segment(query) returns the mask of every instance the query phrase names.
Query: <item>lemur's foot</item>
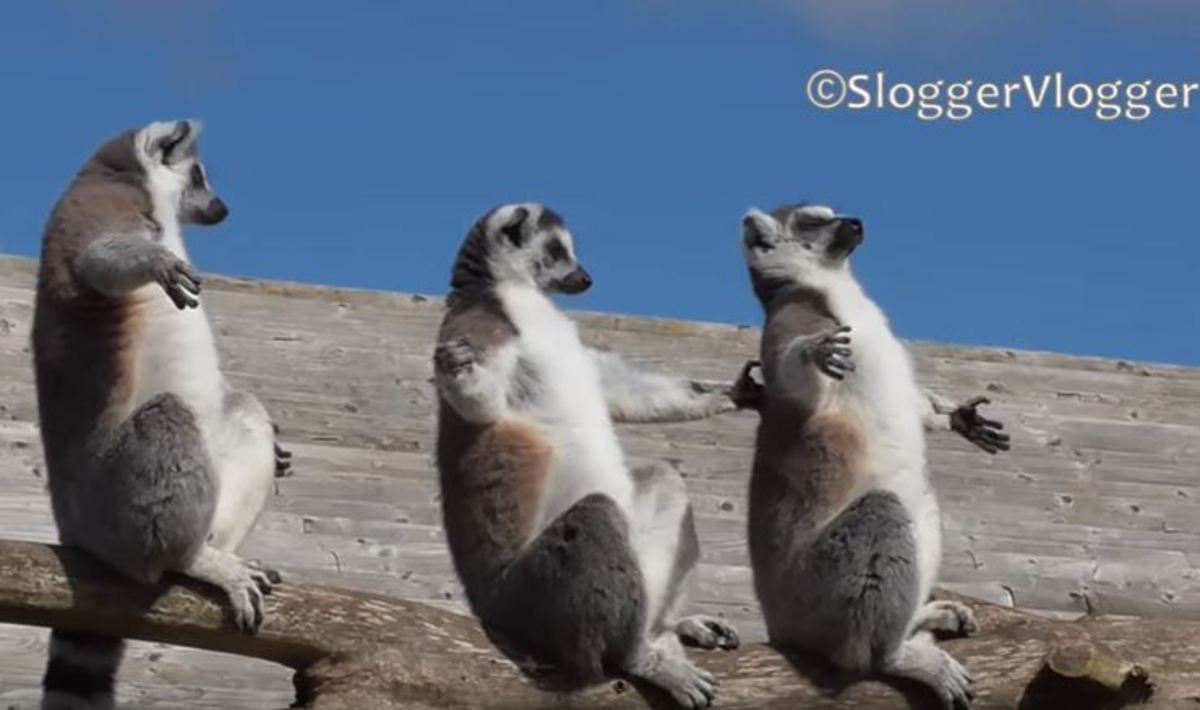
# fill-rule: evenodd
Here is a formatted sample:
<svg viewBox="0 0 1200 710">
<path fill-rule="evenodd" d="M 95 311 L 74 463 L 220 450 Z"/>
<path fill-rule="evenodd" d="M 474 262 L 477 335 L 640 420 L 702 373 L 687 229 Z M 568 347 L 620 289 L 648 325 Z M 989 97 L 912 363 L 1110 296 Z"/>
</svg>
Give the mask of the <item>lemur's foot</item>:
<svg viewBox="0 0 1200 710">
<path fill-rule="evenodd" d="M 282 583 L 282 576 L 278 571 L 268 566 L 260 560 L 255 559 L 245 561 L 247 566 L 266 575 L 267 579 L 273 586 L 264 592 L 268 594 L 272 591 L 274 586 Z"/>
<path fill-rule="evenodd" d="M 671 679 L 669 684 L 663 686 L 682 707 L 698 709 L 712 707 L 717 691 L 717 682 L 712 674 L 695 666 L 689 661 L 684 661 Z"/>
<path fill-rule="evenodd" d="M 851 339 L 848 334 L 853 329 L 848 325 L 843 325 L 833 330 L 817 336 L 807 345 L 809 357 L 821 372 L 836 380 L 844 380 L 847 373 L 854 372 L 856 367 L 852 359 Z"/>
<path fill-rule="evenodd" d="M 201 293 L 201 278 L 198 272 L 188 263 L 171 255 L 167 254 L 154 265 L 154 279 L 160 285 L 179 311 L 199 306 L 199 301 L 196 297 Z"/>
<path fill-rule="evenodd" d="M 931 635 L 926 632 L 920 632 L 904 642 L 898 650 L 886 669 L 889 674 L 913 680 L 923 684 L 935 693 L 945 710 L 970 707 L 974 697 L 970 689 L 972 678 L 963 665 L 936 645 Z"/>
<path fill-rule="evenodd" d="M 704 615 L 695 615 L 682 618 L 675 626 L 675 631 L 685 644 L 706 649 L 716 649 L 729 650 L 736 649 L 740 642 L 736 629 L 724 620 L 716 617 Z"/>
<path fill-rule="evenodd" d="M 643 677 L 668 692 L 681 707 L 691 709 L 699 709 L 711 707 L 717 694 L 717 681 L 711 673 L 697 667 L 684 657 L 662 660 L 652 674 Z"/>
<path fill-rule="evenodd" d="M 984 417 L 978 413 L 977 407 L 991 403 L 987 397 L 978 396 L 962 404 L 949 415 L 951 429 L 989 454 L 1010 450 L 1010 437 L 1002 432 L 1004 423 Z"/>
<path fill-rule="evenodd" d="M 936 634 L 952 637 L 962 637 L 969 636 L 977 630 L 977 623 L 972 609 L 961 602 L 950 600 L 936 600 L 928 603 L 918 610 L 914 628 L 918 630 L 930 631 Z"/>
<path fill-rule="evenodd" d="M 265 617 L 264 608 L 264 597 L 272 592 L 275 584 L 280 578 L 279 573 L 268 569 L 262 569 L 249 565 L 244 565 L 242 573 L 237 576 L 231 587 L 227 589 L 234 612 L 234 620 L 237 627 L 248 633 L 254 633 L 259 629 Z"/>
<path fill-rule="evenodd" d="M 748 409 L 760 412 L 764 405 L 765 391 L 764 386 L 753 377 L 753 370 L 761 368 L 761 363 L 755 359 L 746 362 L 732 387 L 729 395 L 731 400 L 738 409 Z"/>
<path fill-rule="evenodd" d="M 454 377 L 474 367 L 477 361 L 476 351 L 466 339 L 455 339 L 439 343 L 436 347 L 434 355 L 435 366 L 439 372 Z"/>
<path fill-rule="evenodd" d="M 210 547 L 205 547 L 184 573 L 219 588 L 228 596 L 235 625 L 244 632 L 255 633 L 264 621 L 264 596 L 270 594 L 274 587 L 281 579 L 279 574 L 256 563 L 244 561 L 235 555 Z"/>
<path fill-rule="evenodd" d="M 669 632 L 663 634 L 645 649 L 631 667 L 627 669 L 630 674 L 655 685 L 668 692 L 681 707 L 691 709 L 709 708 L 714 702 L 718 683 L 711 673 L 697 667 L 687 658 L 677 636 Z"/>
</svg>

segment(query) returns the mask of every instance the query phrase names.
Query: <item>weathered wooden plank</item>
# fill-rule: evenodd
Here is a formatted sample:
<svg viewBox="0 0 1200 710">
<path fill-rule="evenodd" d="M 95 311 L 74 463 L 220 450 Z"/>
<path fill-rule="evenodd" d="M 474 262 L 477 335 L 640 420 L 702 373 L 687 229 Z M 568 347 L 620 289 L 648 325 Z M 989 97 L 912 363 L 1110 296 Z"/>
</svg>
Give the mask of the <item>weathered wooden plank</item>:
<svg viewBox="0 0 1200 710">
<path fill-rule="evenodd" d="M 613 680 L 566 697 L 538 689 L 495 652 L 474 620 L 428 604 L 307 585 L 278 587 L 267 601 L 268 616 L 253 637 L 234 629 L 206 585 L 174 577 L 150 591 L 120 577 L 79 552 L 23 542 L 0 541 L 0 617 L 87 633 L 122 633 L 150 641 L 170 641 L 269 660 L 293 669 L 298 702 L 318 710 L 505 707 L 647 708 L 664 706 L 665 693 L 632 679 Z M 978 625 L 978 633 L 942 645 L 972 672 L 973 707 L 988 710 L 1119 707 L 1149 699 L 1157 708 L 1189 706 L 1200 688 L 1196 622 L 1115 619 L 1051 620 L 976 601 L 971 603 Z M 718 692 L 721 708 L 888 708 L 931 705 L 931 692 L 867 679 L 829 693 L 829 671 L 761 644 L 744 644 L 738 650 L 689 652 L 692 661 L 722 681 Z M 156 694 L 152 706 L 208 704 L 218 692 L 188 685 L 194 669 L 168 665 L 160 671 L 172 681 L 167 693 Z M 236 698 L 247 703 L 251 691 L 268 703 L 259 686 Z"/>
<path fill-rule="evenodd" d="M 218 710 L 263 710 L 288 707 L 294 694 L 290 670 L 273 663 L 227 654 L 207 652 L 159 643 L 129 642 L 125 658 L 124 675 L 130 679 L 119 687 L 118 700 L 122 707 L 153 710 L 182 707 Z M 40 699 L 38 691 L 44 667 L 44 649 L 48 630 L 31 627 L 0 625 L 0 699 L 0 708 L 36 708 Z"/>
<path fill-rule="evenodd" d="M 1089 609 L 1177 618 L 1200 614 L 1200 371 L 1173 366 L 924 343 L 914 345 L 919 376 L 926 385 L 952 398 L 987 392 L 1014 436 L 1012 453 L 990 459 L 948 433 L 929 437 L 930 461 L 945 513 L 944 577 L 949 588 L 997 601 L 1064 613 Z M 275 415 L 296 458 L 296 477 L 281 481 L 245 551 L 279 566 L 288 578 L 431 601 L 461 611 L 463 601 L 444 547 L 432 459 L 432 415 L 436 406 L 428 362 L 442 307 L 432 298 L 212 277 L 205 291 L 231 380 L 258 393 Z M 632 462 L 669 457 L 687 477 L 704 550 L 692 594 L 693 608 L 728 615 L 751 641 L 762 638 L 745 551 L 745 491 L 756 420 L 747 413 L 680 425 L 619 427 Z M 28 260 L 0 258 L 0 535 L 52 542 L 55 533 L 43 485 L 29 349 L 34 264 Z M 579 314 L 585 339 L 649 364 L 704 379 L 727 380 L 754 351 L 758 333 L 752 328 L 595 314 Z M 122 679 L 139 707 L 165 707 L 196 689 L 210 689 L 208 697 L 196 696 L 195 707 L 262 707 L 253 693 L 267 686 L 252 672 L 244 693 L 223 661 L 190 651 L 187 679 L 166 673 L 165 658 L 147 653 L 126 668 Z M 44 651 L 42 638 L 0 629 L 0 643 L 21 644 L 22 654 L 0 653 L 0 707 L 33 698 Z"/>
</svg>

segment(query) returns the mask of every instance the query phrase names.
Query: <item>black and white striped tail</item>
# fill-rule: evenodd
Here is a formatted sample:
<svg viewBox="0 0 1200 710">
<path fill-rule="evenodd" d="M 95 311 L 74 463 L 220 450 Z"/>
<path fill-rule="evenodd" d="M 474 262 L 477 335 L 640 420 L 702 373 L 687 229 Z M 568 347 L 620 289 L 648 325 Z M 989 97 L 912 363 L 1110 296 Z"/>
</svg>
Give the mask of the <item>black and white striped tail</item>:
<svg viewBox="0 0 1200 710">
<path fill-rule="evenodd" d="M 114 710 L 114 678 L 124 650 L 124 642 L 120 639 L 54 630 L 51 635 L 47 668 L 43 681 L 42 710 Z"/>
</svg>

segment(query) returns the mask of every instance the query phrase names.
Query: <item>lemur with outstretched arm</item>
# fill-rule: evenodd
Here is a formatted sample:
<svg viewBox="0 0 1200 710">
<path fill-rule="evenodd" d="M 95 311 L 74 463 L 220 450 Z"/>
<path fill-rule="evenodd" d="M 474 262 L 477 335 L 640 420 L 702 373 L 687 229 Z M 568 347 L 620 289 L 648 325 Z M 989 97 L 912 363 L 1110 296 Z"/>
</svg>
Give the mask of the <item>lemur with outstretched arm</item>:
<svg viewBox="0 0 1200 710">
<path fill-rule="evenodd" d="M 861 222 L 816 205 L 787 205 L 767 214 L 752 209 L 743 220 L 744 251 L 754 289 L 767 315 L 761 342 L 762 387 L 754 407 L 761 412 L 750 488 L 749 542 L 756 589 L 772 644 L 820 657 L 846 673 L 902 676 L 929 686 L 946 706 L 970 703 L 970 677 L 964 667 L 934 643 L 933 631 L 967 634 L 975 628 L 971 610 L 958 602 L 928 601 L 937 575 L 942 550 L 938 504 L 927 473 L 925 428 L 953 429 L 992 454 L 1009 446 L 1000 424 L 979 416 L 980 397 L 958 407 L 919 389 L 907 351 L 891 331 L 885 315 L 864 292 L 850 270 L 849 257 L 865 236 Z"/>
<path fill-rule="evenodd" d="M 191 121 L 156 122 L 110 139 L 85 163 L 51 213 L 44 233 L 33 329 L 33 349 L 40 420 L 53 511 L 62 543 L 86 550 L 133 579 L 153 585 L 167 572 L 178 572 L 214 585 L 228 595 L 236 624 L 247 631 L 256 630 L 263 617 L 263 597 L 279 579 L 276 573 L 242 561 L 233 552 L 258 519 L 275 475 L 286 473 L 288 454 L 277 447 L 271 419 L 254 395 L 232 389 L 221 373 L 212 330 L 201 303 L 199 275 L 187 259 L 182 224 L 212 225 L 223 221 L 229 210 L 212 191 L 197 149 L 198 124 Z M 41 705 L 48 710 L 112 709 L 114 678 L 124 649 L 121 639 L 53 631 Z"/>
<path fill-rule="evenodd" d="M 684 421 L 736 409 L 731 388 L 710 392 L 688 381 L 640 371 L 617 356 L 583 346 L 574 322 L 553 304 L 550 293 L 582 293 L 592 281 L 577 261 L 571 234 L 558 214 L 536 203 L 504 205 L 485 214 L 470 230 L 454 264 L 451 290 L 433 361 L 440 400 L 437 452 L 445 527 L 454 563 L 470 604 L 496 646 L 528 671 L 549 668 L 557 687 L 580 688 L 611 675 L 630 675 L 665 689 L 684 707 L 708 707 L 715 694 L 715 680 L 687 659 L 680 639 L 705 647 L 735 647 L 735 630 L 716 618 L 676 616 L 683 588 L 698 556 L 698 543 L 684 483 L 677 471 L 664 464 L 630 471 L 612 421 Z"/>
</svg>

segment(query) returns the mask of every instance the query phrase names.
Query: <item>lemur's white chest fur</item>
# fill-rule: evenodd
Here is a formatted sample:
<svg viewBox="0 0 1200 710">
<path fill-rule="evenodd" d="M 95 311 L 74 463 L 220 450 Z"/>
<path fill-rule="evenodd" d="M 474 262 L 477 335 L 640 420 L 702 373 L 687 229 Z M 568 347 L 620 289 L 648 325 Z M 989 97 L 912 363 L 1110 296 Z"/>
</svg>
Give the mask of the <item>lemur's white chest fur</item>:
<svg viewBox="0 0 1200 710">
<path fill-rule="evenodd" d="M 222 410 L 225 387 L 212 330 L 204 309 L 202 296 L 200 307 L 178 310 L 158 284 L 152 283 L 139 289 L 133 297 L 142 303 L 140 314 L 134 392 L 131 403 L 131 412 L 157 395 L 170 392 L 178 396 L 191 407 L 207 436 L 212 428 L 206 424 L 219 418 Z M 177 198 L 166 190 L 152 191 L 153 217 L 162 228 L 157 236 L 162 245 L 181 259 L 188 259 L 176 210 Z"/>
<path fill-rule="evenodd" d="M 829 286 L 827 293 L 829 308 L 842 324 L 851 326 L 853 358 L 857 370 L 841 382 L 826 377 L 820 406 L 854 416 L 860 421 L 866 433 L 866 480 L 862 482 L 866 489 L 883 489 L 895 493 L 913 517 L 918 552 L 922 595 L 927 595 L 935 581 L 941 554 L 940 519 L 936 499 L 928 478 L 922 415 L 925 397 L 917 383 L 908 351 L 892 332 L 885 315 L 847 272 Z"/>
<path fill-rule="evenodd" d="M 534 374 L 536 394 L 528 401 L 517 401 L 509 410 L 509 416 L 525 420 L 543 432 L 553 447 L 551 466 L 532 539 L 548 524 L 582 498 L 592 493 L 602 493 L 610 497 L 627 513 L 632 509 L 633 486 L 611 419 L 596 365 L 579 338 L 575 323 L 535 287 L 521 285 L 502 285 L 497 292 L 505 311 L 519 332 L 519 336 L 509 347 L 516 349 L 509 355 L 524 363 Z"/>
<path fill-rule="evenodd" d="M 828 292 L 829 308 L 840 322 L 851 327 L 852 346 L 856 372 L 841 382 L 827 378 L 824 393 L 825 404 L 856 414 L 868 431 L 868 469 L 883 482 L 894 479 L 899 475 L 924 477 L 924 434 L 921 416 L 923 395 L 917 384 L 907 350 L 893 334 L 885 316 L 853 280 L 847 277 Z"/>
</svg>

